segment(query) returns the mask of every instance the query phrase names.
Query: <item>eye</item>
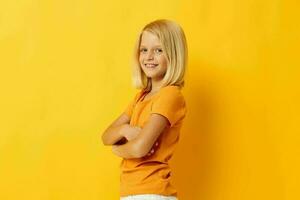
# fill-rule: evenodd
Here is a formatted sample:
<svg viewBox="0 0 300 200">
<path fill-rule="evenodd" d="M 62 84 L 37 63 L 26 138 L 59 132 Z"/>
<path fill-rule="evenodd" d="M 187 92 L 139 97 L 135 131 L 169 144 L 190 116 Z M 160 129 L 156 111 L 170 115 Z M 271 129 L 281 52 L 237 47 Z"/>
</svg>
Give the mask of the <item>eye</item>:
<svg viewBox="0 0 300 200">
<path fill-rule="evenodd" d="M 158 49 L 155 49 L 155 52 L 159 54 L 163 52 L 164 51 L 160 48 L 156 48 Z"/>
<path fill-rule="evenodd" d="M 148 50 L 144 48 L 142 48 L 141 47 L 140 52 L 146 52 Z"/>
</svg>

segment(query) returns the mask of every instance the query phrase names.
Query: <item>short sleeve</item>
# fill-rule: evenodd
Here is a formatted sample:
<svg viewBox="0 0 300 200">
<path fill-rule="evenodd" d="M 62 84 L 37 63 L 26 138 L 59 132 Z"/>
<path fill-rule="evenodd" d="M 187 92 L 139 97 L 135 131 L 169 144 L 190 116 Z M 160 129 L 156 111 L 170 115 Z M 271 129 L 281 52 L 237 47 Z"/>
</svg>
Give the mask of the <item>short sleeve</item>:
<svg viewBox="0 0 300 200">
<path fill-rule="evenodd" d="M 132 116 L 132 113 L 137 100 L 140 95 L 141 92 L 138 92 L 135 96 L 130 102 L 125 109 L 124 112 L 126 114 L 130 117 Z"/>
<path fill-rule="evenodd" d="M 163 88 L 158 97 L 153 103 L 152 106 L 151 113 L 156 113 L 162 115 L 167 118 L 170 123 L 170 126 L 173 127 L 173 126 L 184 118 L 186 114 L 186 105 L 184 97 L 181 93 L 180 89 L 179 89 L 175 87 L 166 87 L 168 88 Z"/>
</svg>

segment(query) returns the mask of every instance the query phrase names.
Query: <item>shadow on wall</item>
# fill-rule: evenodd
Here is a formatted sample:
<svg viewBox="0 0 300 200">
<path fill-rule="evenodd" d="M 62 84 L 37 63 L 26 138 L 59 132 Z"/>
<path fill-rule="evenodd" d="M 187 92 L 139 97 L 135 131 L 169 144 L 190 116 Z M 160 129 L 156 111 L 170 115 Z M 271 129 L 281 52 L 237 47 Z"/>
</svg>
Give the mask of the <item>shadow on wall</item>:
<svg viewBox="0 0 300 200">
<path fill-rule="evenodd" d="M 217 91 L 215 74 L 209 73 L 209 71 L 204 71 L 199 74 L 199 77 L 193 77 L 194 81 L 190 81 L 188 86 L 184 90 L 184 94 L 186 99 L 188 112 L 186 116 L 184 124 L 181 131 L 179 144 L 176 149 L 173 157 L 170 162 L 172 169 L 172 180 L 178 192 L 179 200 L 208 199 L 213 199 L 212 194 L 217 195 L 218 187 L 217 180 L 220 175 L 220 162 L 218 146 L 219 131 L 217 129 L 219 113 L 218 105 L 219 106 L 220 95 Z"/>
</svg>

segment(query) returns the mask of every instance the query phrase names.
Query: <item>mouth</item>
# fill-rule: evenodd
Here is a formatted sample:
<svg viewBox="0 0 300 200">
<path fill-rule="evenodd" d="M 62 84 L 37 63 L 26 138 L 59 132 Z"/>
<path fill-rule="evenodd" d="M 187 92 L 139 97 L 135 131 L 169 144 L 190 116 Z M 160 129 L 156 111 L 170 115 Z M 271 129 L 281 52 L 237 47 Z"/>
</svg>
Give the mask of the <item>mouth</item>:
<svg viewBox="0 0 300 200">
<path fill-rule="evenodd" d="M 148 68 L 154 68 L 158 66 L 158 64 L 150 63 L 145 63 L 144 66 Z"/>
</svg>

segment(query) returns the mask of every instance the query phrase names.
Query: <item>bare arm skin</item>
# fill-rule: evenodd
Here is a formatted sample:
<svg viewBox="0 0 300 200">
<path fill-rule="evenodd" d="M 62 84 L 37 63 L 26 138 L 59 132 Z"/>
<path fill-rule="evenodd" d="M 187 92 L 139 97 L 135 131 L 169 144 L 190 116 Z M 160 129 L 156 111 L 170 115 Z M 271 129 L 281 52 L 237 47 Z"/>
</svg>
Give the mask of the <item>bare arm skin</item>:
<svg viewBox="0 0 300 200">
<path fill-rule="evenodd" d="M 140 133 L 141 129 L 140 127 L 130 125 L 130 117 L 126 115 L 128 114 L 122 113 L 104 132 L 102 135 L 102 141 L 104 145 L 115 145 L 113 144 L 121 145 L 134 138 Z"/>
<path fill-rule="evenodd" d="M 131 118 L 124 113 L 122 113 L 104 132 L 102 135 L 102 141 L 104 145 L 113 145 L 117 143 L 120 144 L 126 142 L 126 139 L 122 133 L 126 128 L 130 127 L 129 123 Z"/>
<path fill-rule="evenodd" d="M 120 145 L 113 145 L 112 150 L 112 152 L 118 156 L 125 158 L 140 158 L 146 156 L 160 135 L 164 130 L 164 129 L 169 127 L 169 122 L 166 117 L 163 116 L 159 114 L 154 113 L 150 116 L 149 120 L 142 129 L 140 133 L 133 139 L 124 144 Z"/>
</svg>

